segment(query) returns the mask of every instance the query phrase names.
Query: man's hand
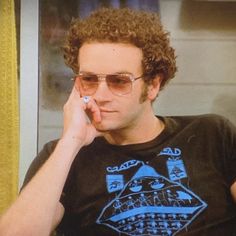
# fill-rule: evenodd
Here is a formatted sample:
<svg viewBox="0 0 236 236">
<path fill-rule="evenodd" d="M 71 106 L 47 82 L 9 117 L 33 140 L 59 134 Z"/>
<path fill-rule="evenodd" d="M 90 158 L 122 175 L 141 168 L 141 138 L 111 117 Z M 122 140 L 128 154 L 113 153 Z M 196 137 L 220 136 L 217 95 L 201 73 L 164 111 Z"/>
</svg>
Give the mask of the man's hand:
<svg viewBox="0 0 236 236">
<path fill-rule="evenodd" d="M 95 128 L 90 121 L 90 119 L 97 123 L 101 122 L 101 117 L 99 108 L 94 100 L 90 99 L 88 103 L 84 102 L 79 93 L 74 87 L 68 100 L 64 106 L 64 126 L 62 138 L 68 138 L 78 140 L 78 143 L 83 146 L 90 144 L 94 139 L 96 137 L 102 135 Z"/>
</svg>

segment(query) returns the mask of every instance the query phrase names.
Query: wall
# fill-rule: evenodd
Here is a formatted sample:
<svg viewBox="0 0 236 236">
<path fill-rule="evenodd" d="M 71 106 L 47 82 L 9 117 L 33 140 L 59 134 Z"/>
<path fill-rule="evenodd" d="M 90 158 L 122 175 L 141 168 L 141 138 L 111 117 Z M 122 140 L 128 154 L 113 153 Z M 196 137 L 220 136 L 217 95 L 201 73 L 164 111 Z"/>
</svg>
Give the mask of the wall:
<svg viewBox="0 0 236 236">
<path fill-rule="evenodd" d="M 160 0 L 160 12 L 162 21 L 166 29 L 171 32 L 171 43 L 176 49 L 177 56 L 178 72 L 176 76 L 161 93 L 154 105 L 155 113 L 161 115 L 183 115 L 209 113 L 214 113 L 221 114 L 229 118 L 236 125 L 236 107 L 234 103 L 236 100 L 236 65 L 236 3 L 224 2 L 212 2 L 165 0 Z M 39 128 L 38 151 L 42 148 L 45 142 L 59 137 L 62 129 L 62 115 L 61 111 L 63 102 L 67 97 L 58 97 L 61 101 L 59 105 L 56 109 L 49 109 L 43 100 L 43 92 L 41 89 L 39 101 L 40 105 L 39 110 Z"/>
<path fill-rule="evenodd" d="M 207 2 L 163 0 L 160 5 L 161 11 L 162 22 L 171 33 L 171 40 L 173 45 L 176 49 L 177 55 L 178 73 L 165 90 L 161 94 L 155 106 L 156 114 L 169 115 L 173 115 L 211 113 L 217 113 L 226 116 L 236 124 L 236 107 L 234 102 L 236 102 L 236 2 Z"/>
<path fill-rule="evenodd" d="M 29 166 L 37 152 L 37 145 L 38 109 L 38 42 L 38 0 L 21 0 L 20 5 L 21 5 L 20 20 L 20 149 L 19 182 L 19 186 L 21 186 L 26 172 Z"/>
</svg>

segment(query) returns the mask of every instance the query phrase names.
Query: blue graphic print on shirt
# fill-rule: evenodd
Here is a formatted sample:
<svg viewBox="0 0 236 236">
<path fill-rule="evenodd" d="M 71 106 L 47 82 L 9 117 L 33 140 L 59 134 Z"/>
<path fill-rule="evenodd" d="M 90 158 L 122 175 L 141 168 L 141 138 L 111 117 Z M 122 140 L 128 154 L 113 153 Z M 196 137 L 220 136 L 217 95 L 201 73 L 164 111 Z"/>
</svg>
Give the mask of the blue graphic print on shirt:
<svg viewBox="0 0 236 236">
<path fill-rule="evenodd" d="M 153 167 L 137 160 L 133 160 L 126 162 L 120 166 L 107 168 L 108 173 L 106 179 L 108 192 L 111 193 L 116 191 L 120 191 L 112 201 L 105 206 L 97 220 L 97 223 L 106 225 L 119 233 L 121 233 L 132 236 L 146 236 L 150 235 L 165 236 L 173 236 L 192 222 L 208 205 L 191 191 L 181 184 L 174 181 L 187 177 L 183 161 L 181 158 L 181 151 L 178 149 L 165 148 L 157 155 L 167 156 L 166 166 L 168 170 L 169 178 L 159 174 Z M 114 172 L 120 172 L 138 165 L 141 165 L 131 179 L 126 184 L 122 174 L 111 174 Z"/>
<path fill-rule="evenodd" d="M 123 175 L 107 175 L 106 178 L 107 185 L 107 189 L 109 193 L 115 192 L 123 189 L 124 188 L 124 184 Z"/>
<path fill-rule="evenodd" d="M 167 163 L 166 163 L 170 179 L 174 181 L 187 177 L 187 174 L 184 165 L 183 160 L 181 160 L 181 150 L 177 148 L 172 149 L 169 147 L 165 148 L 159 153 L 159 157 L 160 155 L 164 155 L 169 156 Z"/>
</svg>

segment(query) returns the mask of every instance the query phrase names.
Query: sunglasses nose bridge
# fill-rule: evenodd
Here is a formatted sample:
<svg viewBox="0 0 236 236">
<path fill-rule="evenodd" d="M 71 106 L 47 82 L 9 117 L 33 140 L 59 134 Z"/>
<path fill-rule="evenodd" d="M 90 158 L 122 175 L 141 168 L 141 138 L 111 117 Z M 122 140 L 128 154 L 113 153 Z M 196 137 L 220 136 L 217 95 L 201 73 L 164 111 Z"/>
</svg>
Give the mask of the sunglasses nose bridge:
<svg viewBox="0 0 236 236">
<path fill-rule="evenodd" d="M 109 83 L 107 83 L 107 75 L 105 74 L 97 74 L 98 83 L 97 85 L 96 92 L 94 93 L 98 94 L 96 93 L 101 94 L 99 93 L 104 94 L 106 94 L 103 92 L 107 91 L 107 88 L 110 92 L 111 90 Z M 105 82 L 106 83 L 101 83 L 101 82 Z"/>
<path fill-rule="evenodd" d="M 97 74 L 98 80 L 99 82 L 106 81 L 106 75 L 100 74 L 98 76 Z"/>
</svg>

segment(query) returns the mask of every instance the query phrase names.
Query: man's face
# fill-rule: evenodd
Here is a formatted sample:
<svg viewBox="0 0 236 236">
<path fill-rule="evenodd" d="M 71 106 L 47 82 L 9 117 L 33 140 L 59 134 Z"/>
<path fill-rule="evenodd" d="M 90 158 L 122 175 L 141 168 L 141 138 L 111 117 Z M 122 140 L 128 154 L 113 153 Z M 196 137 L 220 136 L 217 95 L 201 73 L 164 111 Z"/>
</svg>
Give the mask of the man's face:
<svg viewBox="0 0 236 236">
<path fill-rule="evenodd" d="M 138 79 L 132 83 L 132 90 L 130 93 L 123 95 L 117 95 L 111 92 L 105 81 L 101 81 L 96 91 L 92 96 L 99 108 L 100 108 L 102 121 L 98 124 L 94 124 L 97 129 L 101 131 L 109 131 L 120 130 L 128 128 L 137 127 L 141 120 L 145 119 L 145 113 L 150 110 L 151 102 L 148 98 L 145 102 L 140 102 L 140 97 L 145 86 L 142 79 Z M 129 73 L 137 77 L 142 76 L 142 50 L 130 44 L 112 43 L 102 43 L 94 42 L 85 44 L 80 48 L 79 53 L 78 60 L 80 71 L 84 73 L 103 74 Z M 81 90 L 81 96 L 85 95 Z"/>
</svg>

